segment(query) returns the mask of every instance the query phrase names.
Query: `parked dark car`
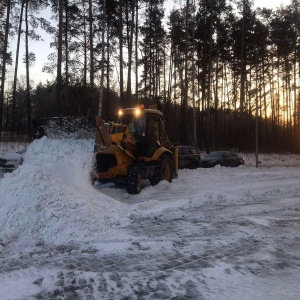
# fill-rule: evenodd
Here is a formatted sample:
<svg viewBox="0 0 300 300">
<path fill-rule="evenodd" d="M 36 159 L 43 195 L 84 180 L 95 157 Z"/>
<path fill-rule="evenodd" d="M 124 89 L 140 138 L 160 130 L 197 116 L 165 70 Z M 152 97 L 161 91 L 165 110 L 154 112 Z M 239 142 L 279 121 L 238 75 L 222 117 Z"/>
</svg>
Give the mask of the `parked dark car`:
<svg viewBox="0 0 300 300">
<path fill-rule="evenodd" d="M 181 169 L 187 168 L 192 169 L 194 169 L 200 167 L 201 163 L 201 156 L 199 151 L 196 147 L 192 146 L 185 146 L 182 145 L 178 146 L 178 168 Z"/>
<path fill-rule="evenodd" d="M 230 151 L 216 151 L 210 153 L 203 158 L 201 162 L 201 166 L 205 168 L 213 167 L 217 165 L 219 165 L 227 167 L 237 167 L 241 165 L 244 165 L 244 159 L 237 154 L 236 152 Z"/>
</svg>

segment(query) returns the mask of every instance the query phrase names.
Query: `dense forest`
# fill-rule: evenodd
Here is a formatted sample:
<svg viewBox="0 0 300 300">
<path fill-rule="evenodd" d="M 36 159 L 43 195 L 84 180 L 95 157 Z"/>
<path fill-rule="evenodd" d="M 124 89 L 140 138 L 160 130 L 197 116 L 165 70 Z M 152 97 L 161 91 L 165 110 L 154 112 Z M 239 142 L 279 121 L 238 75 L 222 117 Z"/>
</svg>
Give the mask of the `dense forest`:
<svg viewBox="0 0 300 300">
<path fill-rule="evenodd" d="M 0 133 L 8 133 L 12 139 L 24 134 L 30 139 L 37 121 L 55 116 L 74 116 L 91 119 L 98 114 L 109 120 L 116 109 L 122 107 L 132 107 L 141 103 L 146 107 L 154 103 L 163 111 L 171 141 L 182 144 L 194 144 L 204 150 L 232 148 L 242 151 L 254 151 L 257 141 L 261 151 L 300 153 L 300 0 L 294 0 L 275 9 L 255 8 L 252 0 L 180 0 L 167 17 L 163 0 L 0 0 L 0 58 L 1 78 L 0 97 Z M 30 48 L 31 42 L 42 38 L 41 29 L 52 37 L 51 45 L 52 52 L 41 71 L 55 75 L 55 82 L 35 83 L 31 80 L 31 69 L 39 50 Z M 18 69 L 22 63 L 26 68 L 26 79 L 19 80 Z M 42 10 L 51 11 L 51 18 L 46 19 L 39 16 Z M 20 57 L 21 38 L 25 44 L 24 56 Z M 12 51 L 12 38 L 17 41 L 13 58 Z M 8 67 L 14 70 L 13 74 L 8 74 Z"/>
</svg>

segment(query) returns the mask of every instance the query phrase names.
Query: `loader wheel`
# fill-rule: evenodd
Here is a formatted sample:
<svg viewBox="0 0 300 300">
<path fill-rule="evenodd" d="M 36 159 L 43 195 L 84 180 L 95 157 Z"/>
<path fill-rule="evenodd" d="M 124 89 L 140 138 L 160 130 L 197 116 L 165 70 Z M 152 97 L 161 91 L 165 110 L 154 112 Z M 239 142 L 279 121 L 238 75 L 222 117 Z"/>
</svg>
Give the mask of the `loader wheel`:
<svg viewBox="0 0 300 300">
<path fill-rule="evenodd" d="M 168 155 L 162 155 L 159 159 L 156 166 L 153 177 L 150 180 L 151 185 L 155 185 L 159 183 L 161 180 L 165 180 L 171 182 L 172 182 L 173 176 L 173 162 L 172 158 Z"/>
<path fill-rule="evenodd" d="M 127 192 L 130 194 L 139 194 L 141 189 L 141 176 L 140 171 L 138 167 L 133 167 L 129 170 L 128 174 L 127 183 Z"/>
</svg>

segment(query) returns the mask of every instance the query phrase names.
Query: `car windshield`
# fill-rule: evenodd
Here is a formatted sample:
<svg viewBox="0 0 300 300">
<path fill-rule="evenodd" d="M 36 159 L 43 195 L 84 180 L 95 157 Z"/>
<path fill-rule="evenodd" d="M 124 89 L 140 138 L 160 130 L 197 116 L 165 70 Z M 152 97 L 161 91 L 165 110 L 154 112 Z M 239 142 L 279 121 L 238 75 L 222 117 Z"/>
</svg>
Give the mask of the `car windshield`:
<svg viewBox="0 0 300 300">
<path fill-rule="evenodd" d="M 24 154 L 26 151 L 26 149 L 22 149 L 22 150 L 15 152 L 19 154 Z"/>
<path fill-rule="evenodd" d="M 206 158 L 219 158 L 223 157 L 224 153 L 225 152 L 213 152 L 209 153 L 207 156 L 206 154 Z"/>
</svg>

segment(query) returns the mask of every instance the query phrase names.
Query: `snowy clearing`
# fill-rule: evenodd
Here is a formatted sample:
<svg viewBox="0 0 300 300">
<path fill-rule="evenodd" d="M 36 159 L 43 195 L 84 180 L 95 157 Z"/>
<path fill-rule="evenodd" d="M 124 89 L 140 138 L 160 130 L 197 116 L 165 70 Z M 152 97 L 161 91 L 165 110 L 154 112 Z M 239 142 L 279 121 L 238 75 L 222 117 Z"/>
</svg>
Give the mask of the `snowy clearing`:
<svg viewBox="0 0 300 300">
<path fill-rule="evenodd" d="M 300 290 L 300 200 L 300 156 L 289 154 L 259 155 L 260 167 L 255 169 L 255 154 L 244 155 L 246 165 L 235 168 L 216 167 L 212 169 L 179 170 L 179 177 L 171 183 L 161 182 L 156 186 L 146 186 L 139 195 L 130 195 L 122 188 L 98 188 L 90 184 L 89 177 L 93 155 L 93 140 L 49 139 L 45 137 L 33 142 L 28 148 L 23 165 L 12 173 L 6 173 L 0 181 L 0 287 L 1 299 L 191 299 L 298 299 Z"/>
</svg>

